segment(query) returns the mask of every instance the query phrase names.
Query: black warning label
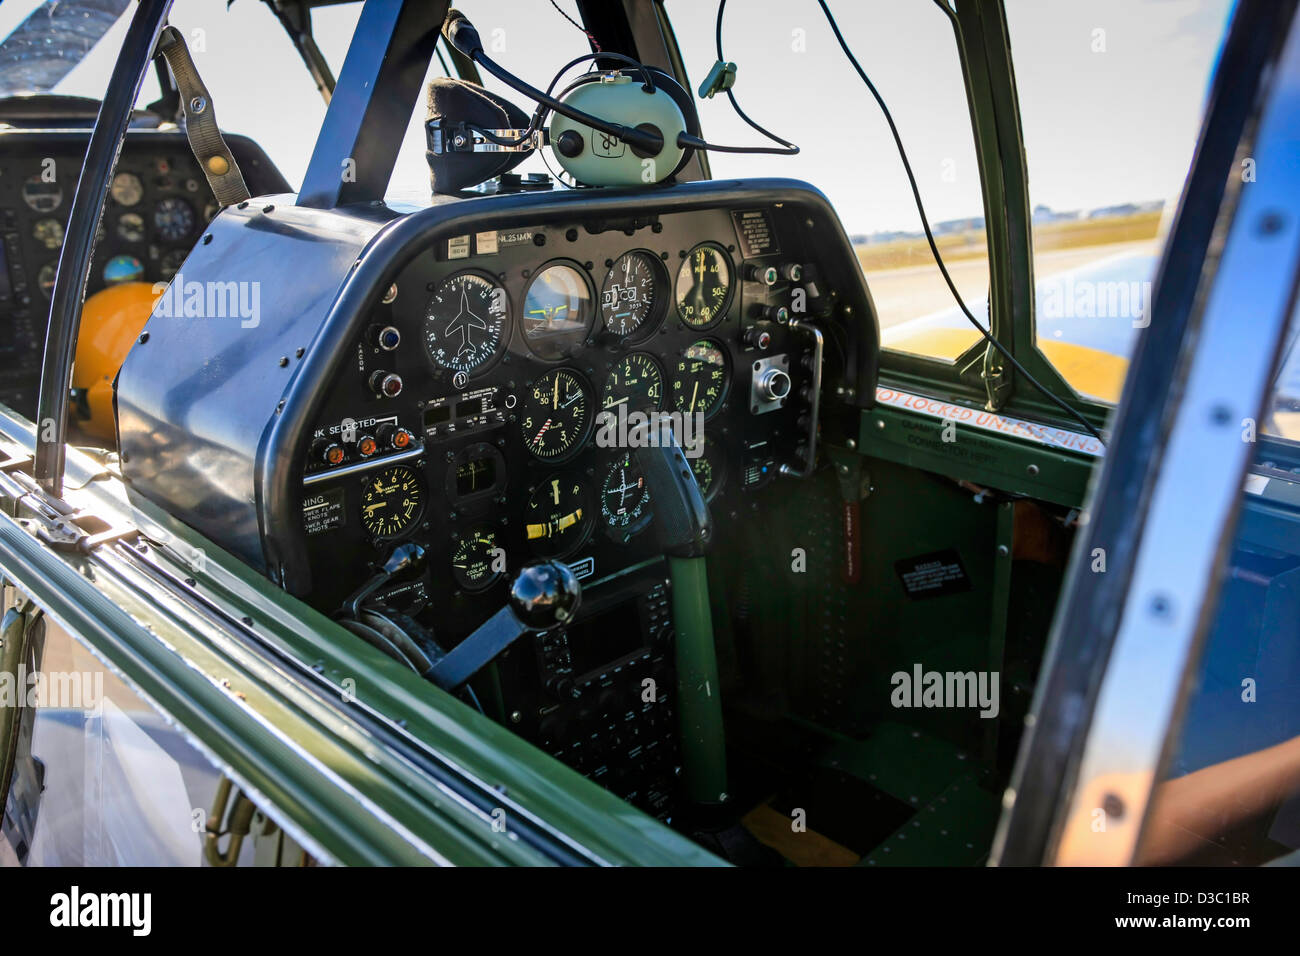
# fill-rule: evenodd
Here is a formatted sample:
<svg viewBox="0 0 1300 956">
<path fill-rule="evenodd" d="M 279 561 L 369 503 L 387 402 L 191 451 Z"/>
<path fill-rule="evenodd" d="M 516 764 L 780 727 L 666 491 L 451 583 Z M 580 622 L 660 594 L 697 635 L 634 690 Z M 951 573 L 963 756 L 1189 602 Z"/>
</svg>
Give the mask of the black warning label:
<svg viewBox="0 0 1300 956">
<path fill-rule="evenodd" d="M 894 566 L 905 591 L 910 598 L 919 600 L 971 590 L 971 583 L 956 551 L 950 549 L 896 561 Z"/>
<path fill-rule="evenodd" d="M 341 487 L 306 496 L 303 500 L 302 510 L 304 529 L 308 535 L 314 535 L 340 527 L 344 524 L 344 493 Z"/>
<path fill-rule="evenodd" d="M 732 216 L 738 235 L 743 256 L 747 259 L 780 251 L 767 210 L 761 209 L 744 211 L 732 211 Z"/>
</svg>

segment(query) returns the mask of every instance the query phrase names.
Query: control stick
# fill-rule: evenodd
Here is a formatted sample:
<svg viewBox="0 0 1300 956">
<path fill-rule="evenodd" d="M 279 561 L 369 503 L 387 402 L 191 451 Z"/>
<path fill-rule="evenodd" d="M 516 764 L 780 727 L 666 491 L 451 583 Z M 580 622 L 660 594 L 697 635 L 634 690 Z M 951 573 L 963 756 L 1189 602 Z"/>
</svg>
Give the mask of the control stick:
<svg viewBox="0 0 1300 956">
<path fill-rule="evenodd" d="M 508 603 L 435 664 L 426 676 L 445 691 L 454 692 L 525 634 L 540 632 L 566 623 L 573 619 L 581 602 L 581 586 L 572 571 L 564 564 L 549 560 L 536 560 L 523 566 L 512 581 Z"/>
</svg>

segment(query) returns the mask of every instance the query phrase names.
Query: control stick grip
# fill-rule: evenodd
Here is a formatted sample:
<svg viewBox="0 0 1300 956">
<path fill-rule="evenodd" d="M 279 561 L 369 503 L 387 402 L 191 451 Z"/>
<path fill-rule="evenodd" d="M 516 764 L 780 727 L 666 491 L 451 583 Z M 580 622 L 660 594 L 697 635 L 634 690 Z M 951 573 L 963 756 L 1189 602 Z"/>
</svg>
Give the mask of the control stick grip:
<svg viewBox="0 0 1300 956">
<path fill-rule="evenodd" d="M 658 542 L 663 552 L 672 557 L 699 557 L 705 554 L 713 532 L 710 511 L 672 427 L 672 417 L 663 414 L 655 416 L 634 431 L 634 455 L 650 489 Z"/>
</svg>

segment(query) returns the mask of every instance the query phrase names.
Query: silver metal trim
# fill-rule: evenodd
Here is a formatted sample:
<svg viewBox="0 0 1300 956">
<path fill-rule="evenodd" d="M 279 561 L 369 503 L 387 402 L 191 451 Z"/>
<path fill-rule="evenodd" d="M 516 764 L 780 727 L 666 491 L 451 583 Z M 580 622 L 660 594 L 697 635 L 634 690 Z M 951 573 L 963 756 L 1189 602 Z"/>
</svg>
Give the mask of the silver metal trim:
<svg viewBox="0 0 1300 956">
<path fill-rule="evenodd" d="M 1218 578 L 1231 541 L 1254 445 L 1242 432 L 1263 406 L 1292 308 L 1300 257 L 1300 170 L 1295 161 L 1295 117 L 1300 115 L 1300 24 L 1298 20 L 1286 43 L 1252 153 L 1267 175 L 1243 187 L 1211 288 L 1203 293 L 1204 311 L 1164 452 L 1158 455 L 1156 479 L 1113 649 L 1104 675 L 1067 810 L 1056 820 L 1059 835 L 1047 858 L 1058 865 L 1126 865 L 1134 862 L 1167 746 L 1187 678 L 1212 617 L 1219 589 Z"/>
<path fill-rule="evenodd" d="M 802 468 L 796 468 L 788 464 L 781 464 L 780 474 L 800 478 L 809 477 L 815 470 L 817 450 L 817 437 L 819 426 L 819 413 L 823 363 L 824 337 L 821 331 L 811 324 L 792 318 L 787 326 L 794 331 L 802 330 L 813 336 L 815 342 L 811 409 L 806 461 Z"/>
<path fill-rule="evenodd" d="M 423 442 L 410 449 L 394 454 L 371 458 L 348 465 L 317 472 L 305 476 L 302 483 L 305 487 L 335 479 L 342 478 L 371 470 L 375 468 L 399 463 L 420 457 L 424 452 Z"/>
<path fill-rule="evenodd" d="M 434 154 L 522 152 L 531 152 L 545 145 L 547 141 L 545 131 L 540 130 L 532 132 L 520 145 L 508 146 L 495 143 L 471 130 L 466 130 L 472 140 L 467 146 L 444 142 L 444 131 L 436 125 L 436 120 L 427 124 L 430 150 Z M 513 128 L 487 130 L 488 132 L 501 137 L 518 137 L 524 130 Z M 462 135 L 459 130 L 447 130 L 448 137 Z"/>
</svg>

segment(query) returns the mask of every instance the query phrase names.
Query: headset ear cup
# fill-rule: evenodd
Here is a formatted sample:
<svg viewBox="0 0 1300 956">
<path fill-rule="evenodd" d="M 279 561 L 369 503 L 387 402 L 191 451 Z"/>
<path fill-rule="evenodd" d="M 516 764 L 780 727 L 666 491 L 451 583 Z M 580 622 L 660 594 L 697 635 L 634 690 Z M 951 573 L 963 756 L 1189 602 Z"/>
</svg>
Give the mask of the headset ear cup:
<svg viewBox="0 0 1300 956">
<path fill-rule="evenodd" d="M 689 135 L 701 138 L 702 132 L 698 112 L 693 97 L 673 76 L 660 68 L 652 66 L 644 67 L 652 74 L 655 86 L 667 92 L 681 111 Z M 683 169 L 693 156 L 695 150 L 688 148 L 683 151 L 681 160 L 669 175 L 669 179 L 673 178 Z"/>
<path fill-rule="evenodd" d="M 530 117 L 512 103 L 474 83 L 456 78 L 439 77 L 432 80 L 428 87 L 428 119 L 470 123 L 488 129 L 523 129 L 529 125 Z M 435 153 L 427 148 L 426 156 L 431 172 L 431 186 L 434 193 L 443 194 L 455 193 L 486 181 L 515 167 L 531 154 L 532 150 L 477 153 Z"/>
</svg>

